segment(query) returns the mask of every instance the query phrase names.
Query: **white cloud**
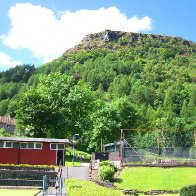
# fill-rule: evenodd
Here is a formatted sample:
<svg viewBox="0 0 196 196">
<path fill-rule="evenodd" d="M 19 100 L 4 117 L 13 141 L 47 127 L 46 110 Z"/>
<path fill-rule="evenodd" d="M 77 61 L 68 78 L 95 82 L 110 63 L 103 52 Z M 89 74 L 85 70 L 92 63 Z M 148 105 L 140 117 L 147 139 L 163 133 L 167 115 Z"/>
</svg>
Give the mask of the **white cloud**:
<svg viewBox="0 0 196 196">
<path fill-rule="evenodd" d="M 42 57 L 45 62 L 53 59 L 60 56 L 64 52 L 68 49 L 79 43 L 86 34 L 93 33 L 105 30 L 105 29 L 116 30 L 131 32 L 131 31 L 138 32 L 151 30 L 152 23 L 150 18 L 146 16 L 142 18 L 135 16 L 128 18 L 115 7 L 105 8 L 101 8 L 97 10 L 81 10 L 73 12 L 67 11 L 61 14 L 59 18 L 57 19 L 53 11 L 44 7 L 37 5 L 33 5 L 29 3 L 22 4 L 17 4 L 9 10 L 9 16 L 11 20 L 11 28 L 7 34 L 0 36 L 4 44 L 14 49 L 23 48 L 29 49 L 35 57 Z"/>
<path fill-rule="evenodd" d="M 20 61 L 16 61 L 12 60 L 8 54 L 1 52 L 0 53 L 0 69 L 6 69 L 14 67 L 17 65 L 19 65 L 22 63 Z"/>
</svg>

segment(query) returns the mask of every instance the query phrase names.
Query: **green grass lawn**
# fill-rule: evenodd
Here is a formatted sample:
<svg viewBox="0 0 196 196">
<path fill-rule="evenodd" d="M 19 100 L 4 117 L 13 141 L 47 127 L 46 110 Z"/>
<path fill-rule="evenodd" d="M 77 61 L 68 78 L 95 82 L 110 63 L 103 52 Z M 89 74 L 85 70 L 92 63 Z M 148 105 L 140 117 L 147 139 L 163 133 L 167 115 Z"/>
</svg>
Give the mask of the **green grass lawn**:
<svg viewBox="0 0 196 196">
<path fill-rule="evenodd" d="M 161 189 L 166 190 L 179 190 L 184 186 L 196 183 L 196 168 L 165 168 L 167 169 L 161 168 L 139 167 L 133 167 L 131 168 L 123 169 L 119 177 L 119 182 L 114 184 L 119 188 L 128 189 L 134 189 L 146 191 L 149 190 L 157 190 Z"/>
<path fill-rule="evenodd" d="M 66 179 L 66 189 L 68 193 L 69 196 L 104 196 L 120 196 L 125 194 L 122 194 L 122 191 L 118 190 L 109 189 L 98 185 L 96 183 L 89 181 L 82 180 L 76 179 Z"/>
<path fill-rule="evenodd" d="M 5 196 L 33 196 L 40 191 L 38 190 L 25 190 L 11 189 L 0 189 L 0 195 Z"/>
<path fill-rule="evenodd" d="M 77 179 L 66 179 L 66 186 L 67 194 L 70 196 L 107 196 L 123 196 L 122 190 L 119 190 L 111 189 L 100 186 L 93 182 Z M 159 195 L 162 196 L 179 196 L 179 194 L 166 194 L 164 195 Z M 143 194 L 139 194 L 139 196 L 144 196 Z"/>
</svg>

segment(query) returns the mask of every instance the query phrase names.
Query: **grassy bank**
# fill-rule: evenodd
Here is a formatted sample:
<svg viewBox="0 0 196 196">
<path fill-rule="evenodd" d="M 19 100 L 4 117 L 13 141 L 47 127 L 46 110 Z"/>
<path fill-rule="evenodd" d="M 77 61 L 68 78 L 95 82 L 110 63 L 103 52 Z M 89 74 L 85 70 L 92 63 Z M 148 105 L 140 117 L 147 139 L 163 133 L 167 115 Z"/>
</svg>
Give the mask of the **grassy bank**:
<svg viewBox="0 0 196 196">
<path fill-rule="evenodd" d="M 91 155 L 85 152 L 77 150 L 76 148 L 74 151 L 74 166 L 80 166 L 81 162 L 88 162 L 90 161 L 90 157 Z M 68 147 L 70 148 L 66 148 L 66 155 L 65 153 L 66 157 L 65 164 L 66 167 L 73 166 L 72 159 L 73 159 L 72 152 L 73 154 L 72 148 Z M 80 158 L 76 159 L 76 155 L 77 153 L 78 157 L 82 156 L 82 160 L 78 159 Z"/>
</svg>

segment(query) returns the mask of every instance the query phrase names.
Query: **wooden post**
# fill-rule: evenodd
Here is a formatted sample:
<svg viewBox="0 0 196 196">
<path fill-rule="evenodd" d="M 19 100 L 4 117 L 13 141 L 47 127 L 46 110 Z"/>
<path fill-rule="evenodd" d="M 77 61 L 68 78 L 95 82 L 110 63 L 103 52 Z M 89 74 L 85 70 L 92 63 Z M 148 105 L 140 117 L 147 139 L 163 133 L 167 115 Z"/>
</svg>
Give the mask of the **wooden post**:
<svg viewBox="0 0 196 196">
<path fill-rule="evenodd" d="M 160 137 L 159 133 L 160 131 L 161 130 L 157 129 L 157 152 L 159 157 L 160 155 Z"/>
<path fill-rule="evenodd" d="M 123 152 L 122 150 L 123 146 L 123 130 L 121 129 L 120 142 L 120 157 L 121 165 L 122 167 L 122 163 L 123 159 L 122 161 L 123 158 L 123 154 L 122 156 Z"/>
</svg>

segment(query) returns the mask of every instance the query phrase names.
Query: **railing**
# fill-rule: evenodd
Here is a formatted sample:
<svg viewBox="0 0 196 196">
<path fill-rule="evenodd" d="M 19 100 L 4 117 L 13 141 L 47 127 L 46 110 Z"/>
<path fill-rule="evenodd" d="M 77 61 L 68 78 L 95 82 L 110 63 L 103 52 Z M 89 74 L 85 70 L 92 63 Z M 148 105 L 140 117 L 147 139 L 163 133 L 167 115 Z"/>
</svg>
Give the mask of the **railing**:
<svg viewBox="0 0 196 196">
<path fill-rule="evenodd" d="M 58 172 L 57 176 L 55 180 L 53 180 L 46 176 L 43 176 L 43 185 L 42 194 L 43 196 L 50 195 L 57 195 L 62 196 L 63 192 L 62 194 L 63 187 L 62 170 L 62 166 L 59 166 L 58 171 Z"/>
</svg>

